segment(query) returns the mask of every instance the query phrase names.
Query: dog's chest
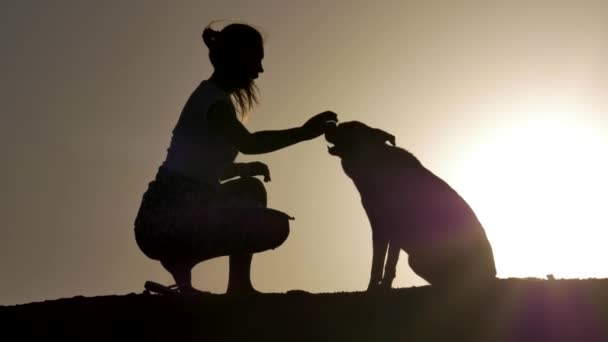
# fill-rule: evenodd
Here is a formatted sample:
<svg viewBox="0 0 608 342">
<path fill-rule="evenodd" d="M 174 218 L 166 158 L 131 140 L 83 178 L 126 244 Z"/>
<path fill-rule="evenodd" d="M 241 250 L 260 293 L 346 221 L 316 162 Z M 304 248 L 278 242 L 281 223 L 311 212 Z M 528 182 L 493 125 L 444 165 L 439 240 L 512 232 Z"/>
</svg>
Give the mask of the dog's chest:
<svg viewBox="0 0 608 342">
<path fill-rule="evenodd" d="M 363 205 L 366 209 L 388 210 L 388 209 L 403 201 L 397 198 L 405 196 L 405 189 L 399 189 L 396 182 L 386 175 L 371 173 L 363 173 L 349 175 L 358 191 Z"/>
<path fill-rule="evenodd" d="M 353 182 L 363 197 L 364 196 L 376 197 L 384 195 L 392 191 L 392 185 L 396 184 L 398 178 L 401 178 L 398 172 L 395 172 L 394 168 L 387 167 L 381 164 L 365 163 L 360 162 L 359 163 L 342 161 L 342 166 L 345 173 Z"/>
</svg>

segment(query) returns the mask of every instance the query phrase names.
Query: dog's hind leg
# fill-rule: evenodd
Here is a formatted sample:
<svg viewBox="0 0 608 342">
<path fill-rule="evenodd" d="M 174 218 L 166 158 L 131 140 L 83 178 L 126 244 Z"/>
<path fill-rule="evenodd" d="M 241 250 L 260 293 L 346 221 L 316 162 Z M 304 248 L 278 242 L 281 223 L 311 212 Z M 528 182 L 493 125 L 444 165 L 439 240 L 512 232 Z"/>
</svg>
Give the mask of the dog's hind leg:
<svg viewBox="0 0 608 342">
<path fill-rule="evenodd" d="M 382 287 L 387 289 L 392 287 L 392 284 L 396 276 L 396 269 L 399 258 L 399 253 L 400 255 L 401 248 L 397 246 L 394 242 L 389 242 L 388 252 L 384 269 L 384 275 L 381 284 Z"/>
</svg>

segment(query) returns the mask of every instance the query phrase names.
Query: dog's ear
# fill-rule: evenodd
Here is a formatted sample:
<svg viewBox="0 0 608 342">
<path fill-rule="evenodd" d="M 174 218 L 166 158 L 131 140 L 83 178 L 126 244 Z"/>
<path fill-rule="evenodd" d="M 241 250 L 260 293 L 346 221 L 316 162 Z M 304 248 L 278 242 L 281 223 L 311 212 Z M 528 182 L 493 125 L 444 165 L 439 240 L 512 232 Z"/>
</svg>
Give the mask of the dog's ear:
<svg viewBox="0 0 608 342">
<path fill-rule="evenodd" d="M 374 131 L 378 138 L 378 139 L 384 143 L 389 142 L 391 145 L 396 146 L 396 140 L 395 136 L 380 129 L 375 129 L 375 131 Z"/>
</svg>

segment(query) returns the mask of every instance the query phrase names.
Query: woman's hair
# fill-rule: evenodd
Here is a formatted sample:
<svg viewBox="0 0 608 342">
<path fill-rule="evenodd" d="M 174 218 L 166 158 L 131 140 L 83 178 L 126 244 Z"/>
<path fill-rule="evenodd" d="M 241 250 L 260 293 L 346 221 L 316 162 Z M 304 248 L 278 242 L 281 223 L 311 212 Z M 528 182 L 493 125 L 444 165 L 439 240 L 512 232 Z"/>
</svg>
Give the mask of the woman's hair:
<svg viewBox="0 0 608 342">
<path fill-rule="evenodd" d="M 263 38 L 259 31 L 252 27 L 246 24 L 236 23 L 230 24 L 219 31 L 214 30 L 210 26 L 215 22 L 211 22 L 204 30 L 202 34 L 203 41 L 208 48 L 210 61 L 214 68 L 225 74 L 236 76 L 238 78 L 243 77 L 242 62 L 252 53 L 263 46 Z M 258 103 L 258 89 L 253 79 L 249 79 L 248 82 L 231 94 L 236 102 L 237 111 L 240 113 L 242 118 L 246 117 L 248 112 L 252 110 L 253 106 Z"/>
</svg>

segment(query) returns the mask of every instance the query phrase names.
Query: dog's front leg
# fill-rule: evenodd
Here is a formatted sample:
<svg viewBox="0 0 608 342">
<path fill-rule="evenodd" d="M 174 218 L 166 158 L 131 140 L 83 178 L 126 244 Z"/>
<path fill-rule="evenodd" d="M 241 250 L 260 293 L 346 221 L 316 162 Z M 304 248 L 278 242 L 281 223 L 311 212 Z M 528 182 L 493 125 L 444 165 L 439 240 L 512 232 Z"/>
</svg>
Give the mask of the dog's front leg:
<svg viewBox="0 0 608 342">
<path fill-rule="evenodd" d="M 373 253 L 369 284 L 367 290 L 368 291 L 373 290 L 378 288 L 382 279 L 382 275 L 384 263 L 386 252 L 388 245 L 388 241 L 385 237 L 373 230 L 372 232 L 373 248 Z"/>
<path fill-rule="evenodd" d="M 396 276 L 396 268 L 398 261 L 401 248 L 397 246 L 394 242 L 389 242 L 388 253 L 384 270 L 384 275 L 382 279 L 381 286 L 382 288 L 389 289 L 392 287 L 392 283 Z"/>
</svg>

